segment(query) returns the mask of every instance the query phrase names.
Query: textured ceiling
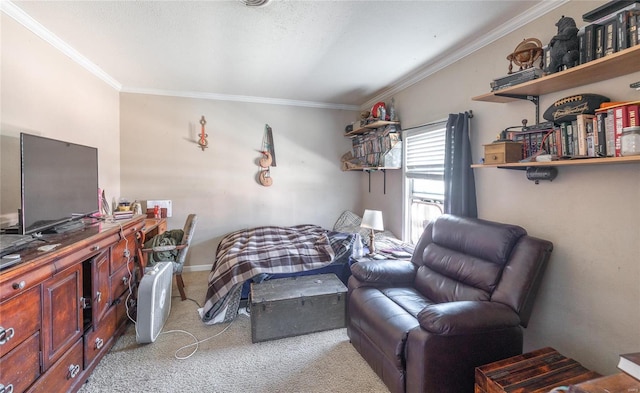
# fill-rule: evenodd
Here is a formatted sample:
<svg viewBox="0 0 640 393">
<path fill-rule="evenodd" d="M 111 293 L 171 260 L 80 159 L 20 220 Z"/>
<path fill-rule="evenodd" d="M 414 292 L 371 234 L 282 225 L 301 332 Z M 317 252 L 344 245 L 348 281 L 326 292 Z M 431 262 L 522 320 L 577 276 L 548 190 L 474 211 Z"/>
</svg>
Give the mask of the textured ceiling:
<svg viewBox="0 0 640 393">
<path fill-rule="evenodd" d="M 400 85 L 410 83 L 443 59 L 455 60 L 455 56 L 486 44 L 487 37 L 495 38 L 531 18 L 558 6 L 562 1 L 296 1 L 273 0 L 263 7 L 247 7 L 241 0 L 219 1 L 12 1 L 14 9 L 40 24 L 44 32 L 58 38 L 112 79 L 115 87 L 123 91 L 184 95 L 211 95 L 215 98 L 283 100 L 331 106 L 360 106 Z"/>
</svg>

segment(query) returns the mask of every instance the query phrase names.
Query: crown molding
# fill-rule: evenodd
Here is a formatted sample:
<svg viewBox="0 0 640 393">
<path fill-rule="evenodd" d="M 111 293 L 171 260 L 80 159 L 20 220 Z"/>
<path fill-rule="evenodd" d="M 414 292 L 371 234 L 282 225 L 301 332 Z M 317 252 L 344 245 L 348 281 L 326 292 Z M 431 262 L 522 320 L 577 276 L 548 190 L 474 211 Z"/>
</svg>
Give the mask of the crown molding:
<svg viewBox="0 0 640 393">
<path fill-rule="evenodd" d="M 170 91 L 125 87 L 95 64 L 46 28 L 9 0 L 0 0 L 1 11 L 15 20 L 29 30 L 80 65 L 119 92 L 166 96 L 207 99 L 212 100 L 257 103 L 327 109 L 359 111 L 360 105 L 351 105 L 305 101 L 260 97 L 245 96 L 181 91 Z"/>
<path fill-rule="evenodd" d="M 360 111 L 360 105 L 352 105 L 305 101 L 253 96 L 232 95 L 213 93 L 200 92 L 178 91 L 124 87 L 123 87 L 120 91 L 123 93 L 128 93 L 189 98 L 224 101 L 253 103 L 278 105 L 304 107 L 324 109 L 334 109 L 341 110 Z"/>
<path fill-rule="evenodd" d="M 1 11 L 15 20 L 26 28 L 70 58 L 112 87 L 117 90 L 121 90 L 121 84 L 109 75 L 103 70 L 61 39 L 51 32 L 17 6 L 8 0 L 2 0 L 0 3 Z"/>
<path fill-rule="evenodd" d="M 381 101 L 415 84 L 461 59 L 473 53 L 531 22 L 541 17 L 551 11 L 567 3 L 572 0 L 544 0 L 525 12 L 510 20 L 458 50 L 433 62 L 432 62 L 392 84 L 392 86 L 384 90 L 363 104 L 359 109 L 364 110 L 372 107 L 375 103 Z"/>
<path fill-rule="evenodd" d="M 119 92 L 130 93 L 226 101 L 280 105 L 328 109 L 359 111 L 370 107 L 375 103 L 393 95 L 413 85 L 446 67 L 553 10 L 572 0 L 544 0 L 526 12 L 512 19 L 490 32 L 451 54 L 443 57 L 400 79 L 391 86 L 361 105 L 352 105 L 260 97 L 196 92 L 159 90 L 130 87 L 125 87 L 99 67 L 43 26 L 38 22 L 9 0 L 0 0 L 1 11 L 47 42 Z"/>
</svg>

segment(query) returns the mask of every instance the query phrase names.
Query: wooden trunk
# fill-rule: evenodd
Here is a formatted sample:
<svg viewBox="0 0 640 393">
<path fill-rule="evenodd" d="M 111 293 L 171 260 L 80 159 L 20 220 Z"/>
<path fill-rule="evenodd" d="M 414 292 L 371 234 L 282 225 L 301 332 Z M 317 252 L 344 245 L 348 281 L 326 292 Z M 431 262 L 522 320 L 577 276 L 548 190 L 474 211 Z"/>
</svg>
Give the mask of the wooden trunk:
<svg viewBox="0 0 640 393">
<path fill-rule="evenodd" d="M 320 275 L 302 276 L 269 280 L 259 283 L 251 283 L 251 301 L 250 306 L 252 339 L 253 343 L 305 334 L 315 332 L 345 327 L 345 301 L 347 288 L 334 274 L 322 274 Z"/>
<path fill-rule="evenodd" d="M 575 360 L 565 357 L 552 348 L 547 347 L 528 353 L 499 361 L 476 368 L 475 377 L 475 393 L 503 393 L 507 392 L 514 393 L 545 393 L 557 387 L 575 384 L 597 378 L 599 374 L 587 369 Z"/>
</svg>

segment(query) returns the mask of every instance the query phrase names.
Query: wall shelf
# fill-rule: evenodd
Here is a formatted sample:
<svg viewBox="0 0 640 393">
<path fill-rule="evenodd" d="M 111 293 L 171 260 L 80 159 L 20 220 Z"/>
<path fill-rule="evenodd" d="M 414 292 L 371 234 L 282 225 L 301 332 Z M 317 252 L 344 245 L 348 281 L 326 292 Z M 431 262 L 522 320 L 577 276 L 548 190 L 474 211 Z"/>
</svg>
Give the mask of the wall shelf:
<svg viewBox="0 0 640 393">
<path fill-rule="evenodd" d="M 471 98 L 475 101 L 502 103 L 512 102 L 518 100 L 517 96 L 538 96 L 568 89 L 613 78 L 640 71 L 640 44 L 599 59 L 573 67 L 567 70 L 548 75 L 534 80 Z"/>
<path fill-rule="evenodd" d="M 345 133 L 345 137 L 351 137 L 369 132 L 380 127 L 393 124 L 396 125 L 400 123 L 397 121 L 385 121 L 380 120 L 373 122 L 366 125 L 350 132 Z"/>
<path fill-rule="evenodd" d="M 500 164 L 476 164 L 470 166 L 473 168 L 489 168 L 520 169 L 525 169 L 529 167 L 548 167 L 596 165 L 623 164 L 640 163 L 640 155 L 636 155 L 634 156 L 619 157 L 587 158 L 573 159 L 542 162 L 524 162 Z"/>
</svg>

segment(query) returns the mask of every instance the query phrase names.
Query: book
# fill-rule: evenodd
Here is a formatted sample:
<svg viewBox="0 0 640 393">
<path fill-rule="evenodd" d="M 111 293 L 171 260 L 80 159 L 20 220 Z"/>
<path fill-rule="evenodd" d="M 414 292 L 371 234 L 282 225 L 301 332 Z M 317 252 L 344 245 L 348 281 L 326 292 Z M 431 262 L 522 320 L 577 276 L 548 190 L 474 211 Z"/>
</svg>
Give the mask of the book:
<svg viewBox="0 0 640 393">
<path fill-rule="evenodd" d="M 606 142 L 606 130 L 605 126 L 606 116 L 606 112 L 596 112 L 596 120 L 595 131 L 597 135 L 596 152 L 596 156 L 601 157 L 607 157 Z"/>
<path fill-rule="evenodd" d="M 614 108 L 613 109 L 615 140 L 615 157 L 621 157 L 621 140 L 623 128 L 629 127 L 628 108 L 625 104 Z"/>
<path fill-rule="evenodd" d="M 591 142 L 593 148 L 593 130 L 592 126 L 595 115 L 587 114 L 578 114 L 576 117 L 577 130 L 578 148 L 578 155 L 583 156 L 589 155 L 588 150 L 587 137 L 588 139 L 589 130 L 591 130 L 592 144 Z"/>
<path fill-rule="evenodd" d="M 636 379 L 640 380 L 640 352 L 633 353 L 629 353 L 621 354 L 619 359 L 618 368 Z"/>
<path fill-rule="evenodd" d="M 636 12 L 632 12 L 628 19 L 628 33 L 629 47 L 633 47 L 639 43 L 638 36 L 638 21 L 640 18 L 640 11 Z"/>
<path fill-rule="evenodd" d="M 598 59 L 604 56 L 604 25 L 598 25 L 595 27 L 594 50 L 594 59 Z"/>
<path fill-rule="evenodd" d="M 603 56 L 607 56 L 612 54 L 617 51 L 617 19 L 613 19 L 604 25 L 604 30 Z"/>
<path fill-rule="evenodd" d="M 592 24 L 585 27 L 584 40 L 584 58 L 585 62 L 589 62 L 596 59 L 594 54 L 595 48 L 595 29 L 596 25 Z"/>
<path fill-rule="evenodd" d="M 629 123 L 628 127 L 640 126 L 640 106 L 637 104 L 632 104 L 628 106 L 628 113 Z"/>
<path fill-rule="evenodd" d="M 605 126 L 606 147 L 607 157 L 615 157 L 615 151 L 616 153 L 615 144 L 615 139 L 614 118 L 613 109 L 607 109 L 606 113 L 607 113 L 606 117 Z"/>
</svg>

